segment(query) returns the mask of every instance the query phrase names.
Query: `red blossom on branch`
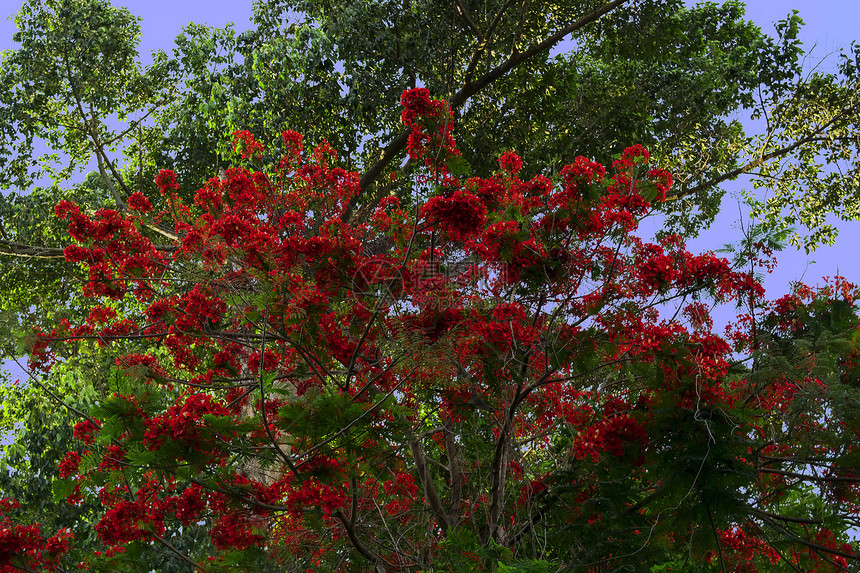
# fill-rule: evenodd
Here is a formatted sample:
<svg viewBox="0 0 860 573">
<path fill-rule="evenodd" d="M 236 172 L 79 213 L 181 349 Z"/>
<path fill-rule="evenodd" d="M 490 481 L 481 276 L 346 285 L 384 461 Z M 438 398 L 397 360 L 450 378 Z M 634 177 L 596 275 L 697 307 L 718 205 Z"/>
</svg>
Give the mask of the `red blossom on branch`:
<svg viewBox="0 0 860 573">
<path fill-rule="evenodd" d="M 257 141 L 249 131 L 245 130 L 238 130 L 233 132 L 233 145 L 234 151 L 238 152 L 243 160 L 251 158 L 261 159 L 264 148 L 263 144 Z"/>
<path fill-rule="evenodd" d="M 152 209 L 152 205 L 144 195 L 139 192 L 135 192 L 128 198 L 126 202 L 129 208 L 133 209 L 142 213 L 148 213 Z"/>
</svg>

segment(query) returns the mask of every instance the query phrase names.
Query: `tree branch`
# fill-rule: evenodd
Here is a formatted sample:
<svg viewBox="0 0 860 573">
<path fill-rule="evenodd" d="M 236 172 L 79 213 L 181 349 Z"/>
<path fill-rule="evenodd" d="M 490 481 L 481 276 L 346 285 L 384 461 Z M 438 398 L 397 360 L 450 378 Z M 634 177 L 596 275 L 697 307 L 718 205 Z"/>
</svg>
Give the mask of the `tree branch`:
<svg viewBox="0 0 860 573">
<path fill-rule="evenodd" d="M 0 255 L 4 255 L 25 258 L 50 259 L 64 259 L 65 257 L 63 249 L 50 247 L 44 247 L 26 244 L 13 241 L 9 241 L 0 239 Z M 176 251 L 177 247 L 170 245 L 155 245 L 154 249 L 165 252 L 171 252 Z"/>
<path fill-rule="evenodd" d="M 470 82 L 475 69 L 486 49 L 493 34 L 503 15 L 514 0 L 507 0 L 503 6 L 498 11 L 489 26 L 485 37 L 479 39 L 479 42 L 464 75 L 464 81 L 467 86 Z"/>
<path fill-rule="evenodd" d="M 374 564 L 374 570 L 378 573 L 384 573 L 385 570 L 382 565 L 382 559 L 378 556 L 358 538 L 354 527 L 339 508 L 334 514 L 342 524 L 351 542 L 357 551 L 370 562 Z"/>
<path fill-rule="evenodd" d="M 491 503 L 489 519 L 489 527 L 491 539 L 501 544 L 501 529 L 498 525 L 502 507 L 504 503 L 505 480 L 507 465 L 507 442 L 510 425 L 510 419 L 506 414 L 504 421 L 495 450 L 491 468 Z"/>
<path fill-rule="evenodd" d="M 426 500 L 430 506 L 431 510 L 436 517 L 436 520 L 444 535 L 446 533 L 449 525 L 447 516 L 443 508 L 437 491 L 428 470 L 423 450 L 418 440 L 413 439 L 409 441 L 409 447 L 416 465 L 416 469 L 422 482 Z"/>
<path fill-rule="evenodd" d="M 173 553 L 180 558 L 190 564 L 196 568 L 200 565 L 179 550 L 172 544 L 168 541 L 162 537 L 154 533 L 152 533 L 153 538 L 166 547 Z"/>
<path fill-rule="evenodd" d="M 840 114 L 814 132 L 805 137 L 790 144 L 774 150 L 774 151 L 764 154 L 740 167 L 689 189 L 685 189 L 674 195 L 668 196 L 665 201 L 667 202 L 674 201 L 713 187 L 725 181 L 734 179 L 741 175 L 745 174 L 760 166 L 767 161 L 786 155 L 801 146 L 822 138 L 822 133 L 839 118 L 843 115 Z"/>
<path fill-rule="evenodd" d="M 824 482 L 860 483 L 860 478 L 856 478 L 843 476 L 815 476 L 770 468 L 758 468 L 757 472 L 764 473 L 773 474 L 796 478 L 805 481 Z"/>
<path fill-rule="evenodd" d="M 267 416 L 265 384 L 265 378 L 264 374 L 266 345 L 266 335 L 268 327 L 268 319 L 270 307 L 267 299 L 263 321 L 263 326 L 261 335 L 259 368 L 259 386 L 261 398 L 261 418 L 267 435 L 273 447 L 279 456 L 294 474 L 298 474 L 298 471 L 292 460 L 281 448 L 281 444 L 274 435 L 269 423 Z"/>
<path fill-rule="evenodd" d="M 763 518 L 775 519 L 786 522 L 804 524 L 821 524 L 824 522 L 818 519 L 800 518 L 776 514 L 750 507 L 749 510 L 752 515 Z"/>
<path fill-rule="evenodd" d="M 5 255 L 26 258 L 51 259 L 64 259 L 65 257 L 62 249 L 46 247 L 41 247 L 29 245 L 12 241 L 0 240 L 0 255 Z"/>
<path fill-rule="evenodd" d="M 763 517 L 762 520 L 765 523 L 787 535 L 795 541 L 805 546 L 818 551 L 854 560 L 858 559 L 857 555 L 831 548 L 812 542 L 806 540 L 796 534 L 789 529 L 775 522 L 769 518 Z"/>
<path fill-rule="evenodd" d="M 468 99 L 510 71 L 538 54 L 548 51 L 561 41 L 564 37 L 581 28 L 593 22 L 622 5 L 629 0 L 614 0 L 563 28 L 546 39 L 523 52 L 513 54 L 504 62 L 474 82 L 468 83 L 450 98 L 449 103 L 452 108 L 457 108 L 464 104 Z"/>
<path fill-rule="evenodd" d="M 450 483 L 449 518 L 459 518 L 459 513 L 461 500 L 462 478 L 459 467 L 459 459 L 457 447 L 453 432 L 446 427 L 443 429 L 446 442 L 446 451 L 448 459 L 448 466 Z"/>
<path fill-rule="evenodd" d="M 66 69 L 66 75 L 78 113 L 84 126 L 83 131 L 93 143 L 100 177 L 108 188 L 119 209 L 124 212 L 128 212 L 128 207 L 105 170 L 105 163 L 118 183 L 122 186 L 124 191 L 130 195 L 131 191 L 124 183 L 121 176 L 117 171 L 115 167 L 108 157 L 100 138 L 97 129 L 98 122 L 94 112 L 90 106 L 92 118 L 88 117 L 78 90 L 71 73 L 71 68 L 66 54 L 64 54 L 64 61 Z M 174 241 L 179 241 L 178 236 L 151 222 L 144 221 L 144 225 L 156 232 Z"/>
<path fill-rule="evenodd" d="M 457 8 L 458 12 L 463 19 L 471 30 L 472 30 L 479 42 L 483 40 L 484 36 L 476 24 L 467 11 L 463 4 L 461 0 L 454 0 Z"/>
</svg>

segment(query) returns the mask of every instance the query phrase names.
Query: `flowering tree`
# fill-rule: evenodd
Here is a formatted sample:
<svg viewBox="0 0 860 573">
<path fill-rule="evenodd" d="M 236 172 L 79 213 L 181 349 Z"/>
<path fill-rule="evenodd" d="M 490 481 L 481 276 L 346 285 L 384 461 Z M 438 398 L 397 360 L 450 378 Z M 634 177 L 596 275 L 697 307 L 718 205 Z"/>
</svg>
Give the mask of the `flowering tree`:
<svg viewBox="0 0 860 573">
<path fill-rule="evenodd" d="M 18 520 L 15 500 L 3 500 L 0 564 L 8 569 L 131 570 L 146 551 L 167 551 L 189 570 L 368 571 L 607 571 L 646 564 L 654 570 L 843 570 L 856 558 L 846 536 L 860 509 L 855 438 L 858 417 L 856 289 L 840 280 L 820 290 L 804 289 L 768 305 L 754 276 L 709 253 L 693 256 L 675 234 L 651 244 L 636 236 L 638 221 L 671 190 L 672 175 L 648 165 L 649 153 L 639 145 L 628 148 L 609 168 L 578 156 L 554 180 L 541 175 L 522 181 L 520 157 L 506 151 L 488 177 L 472 176 L 451 135 L 453 121 L 449 106 L 418 87 L 401 95 L 410 159 L 424 167 L 411 179 L 392 172 L 391 183 L 413 192 L 383 197 L 367 223 L 345 223 L 341 218 L 359 188 L 359 176 L 336 166 L 336 152 L 324 142 L 308 153 L 298 132 L 283 132 L 282 158 L 273 173 L 256 170 L 264 147 L 248 132 L 234 133 L 237 164 L 196 191 L 193 205 L 182 201 L 173 172 L 158 173 L 159 198 L 134 193 L 126 199 L 131 215 L 104 208 L 90 215 L 68 200 L 55 207 L 74 241 L 63 253 L 89 273 L 81 294 L 92 302 L 87 321 L 34 332 L 29 340 L 33 383 L 62 365 L 67 350 L 112 357 L 112 367 L 96 383 L 102 395 L 87 412 L 74 407 L 78 446 L 61 461 L 54 494 L 71 504 L 96 503 L 97 552 L 81 552 L 67 531 L 46 531 Z M 744 311 L 725 338 L 714 334 L 707 301 L 734 302 Z M 171 247 L 155 247 L 146 230 L 169 224 L 178 238 Z M 197 546 L 176 541 L 201 530 L 207 534 Z M 768 255 L 759 247 L 747 259 Z"/>
</svg>

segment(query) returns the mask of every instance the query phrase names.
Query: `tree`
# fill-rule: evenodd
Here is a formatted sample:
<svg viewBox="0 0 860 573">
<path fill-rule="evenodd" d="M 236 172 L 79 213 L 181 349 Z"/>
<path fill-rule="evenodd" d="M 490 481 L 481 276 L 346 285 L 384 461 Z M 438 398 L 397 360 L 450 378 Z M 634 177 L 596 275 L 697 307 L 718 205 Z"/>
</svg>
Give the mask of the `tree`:
<svg viewBox="0 0 860 573">
<path fill-rule="evenodd" d="M 752 170 L 782 195 L 765 213 L 778 235 L 786 205 L 797 223 L 815 224 L 830 210 L 850 219 L 857 214 L 852 196 L 856 146 L 856 65 L 846 58 L 839 76 L 800 74 L 796 14 L 781 24 L 779 38 L 769 38 L 743 19 L 740 3 L 686 8 L 679 2 L 568 2 L 560 5 L 462 2 L 397 4 L 264 2 L 255 7 L 256 29 L 237 37 L 231 31 L 189 26 L 172 58 L 160 53 L 147 69 L 136 62 L 136 22 L 130 14 L 103 1 L 71 2 L 27 2 L 18 19 L 22 49 L 3 58 L 0 113 L 3 186 L 18 186 L 20 194 L 2 197 L 2 339 L 9 342 L 35 324 L 49 333 L 65 320 L 78 327 L 89 318 L 91 304 L 78 291 L 89 282 L 87 269 L 64 260 L 61 228 L 51 215 L 56 202 L 73 198 L 88 217 L 106 204 L 146 227 L 140 232 L 170 261 L 183 234 L 127 206 L 137 191 L 154 200 L 156 168 L 170 167 L 178 174 L 179 196 L 189 206 L 200 183 L 235 161 L 229 144 L 234 131 L 249 130 L 267 139 L 257 170 L 274 175 L 280 159 L 278 134 L 295 128 L 319 143 L 325 137 L 344 153 L 343 166 L 360 171 L 359 189 L 342 218 L 351 227 L 370 223 L 381 199 L 393 192 L 404 212 L 418 213 L 428 190 L 414 181 L 422 162 L 405 157 L 410 130 L 401 125 L 396 100 L 404 89 L 423 84 L 448 100 L 458 120 L 452 125 L 463 154 L 447 158 L 457 176 L 494 173 L 497 158 L 510 147 L 521 151 L 523 180 L 542 171 L 557 180 L 572 150 L 607 165 L 633 141 L 645 143 L 678 180 L 667 201 L 655 206 L 667 214 L 666 232 L 692 233 L 715 213 L 722 181 Z M 102 406 L 115 382 L 115 357 L 92 344 L 92 355 L 80 360 L 81 347 L 52 347 L 61 364 L 49 375 L 4 396 L 3 429 L 18 431 L 18 445 L 4 450 L 20 471 L 4 476 L 4 490 L 27 500 L 45 500 L 51 460 L 66 453 L 46 449 L 40 424 L 50 418 L 52 435 L 64 441 L 85 410 L 84 394 Z M 30 142 L 40 137 L 79 166 L 94 158 L 98 173 L 63 193 L 56 184 L 27 194 L 38 165 Z M 212 542 L 206 530 L 168 520 L 159 545 L 165 553 L 138 564 L 149 569 L 174 567 L 188 547 L 205 555 Z M 779 332 L 775 371 L 803 357 L 803 347 L 819 341 Z M 768 128 L 761 138 L 745 135 L 737 124 L 723 119 L 743 109 L 767 115 Z M 44 515 L 57 515 L 44 529 L 53 532 L 90 510 L 69 508 L 62 497 Z M 818 174 L 821 151 L 852 166 L 840 176 Z M 589 465 L 573 468 L 555 490 L 573 495 Z M 485 419 L 494 402 L 466 390 L 463 401 Z M 535 525 L 560 534 L 565 515 L 552 515 L 548 504 Z M 814 457 L 795 454 L 794 479 L 822 485 L 806 472 Z M 478 533 L 478 540 L 458 539 L 446 545 L 479 549 L 489 564 L 495 559 Z M 572 31 L 572 50 L 554 59 L 548 54 L 565 31 Z M 17 356 L 38 341 L 32 336 L 19 336 L 18 348 L 5 344 L 5 356 Z M 248 450 L 245 472 L 260 479 L 266 465 Z M 48 409 L 44 404 L 49 390 L 79 411 Z M 367 243 L 368 253 L 385 254 L 393 246 L 381 237 Z M 613 536 L 588 529 L 600 543 L 584 546 L 600 554 Z M 829 294 L 794 305 L 799 309 L 827 306 Z M 843 340 L 842 331 L 818 325 L 810 331 Z M 449 463 L 439 449 L 427 464 L 436 470 Z M 760 309 L 750 313 L 757 335 L 765 332 Z M 604 514 L 606 527 L 624 528 L 625 513 L 614 520 Z M 489 420 L 458 431 L 489 432 Z M 671 547 L 653 561 L 676 559 L 681 554 Z M 583 555 L 556 555 L 562 563 L 584 562 Z M 373 272 L 364 297 L 382 288 Z M 83 559 L 90 548 L 77 536 L 75 549 Z M 140 311 L 134 306 L 115 305 L 123 317 Z M 825 229 L 807 240 L 811 247 L 828 237 Z M 741 549 L 739 529 L 725 541 Z M 388 171 L 406 162 L 397 179 L 387 178 Z M 23 524 L 33 520 L 19 508 L 14 518 Z M 840 349 L 824 347 L 838 367 Z M 72 169 L 47 170 L 61 181 Z M 829 313 L 819 309 L 811 313 L 826 323 Z M 794 500 L 807 494 L 792 482 Z M 465 552 L 451 550 L 446 559 L 457 560 Z M 770 432 L 780 425 L 771 417 Z"/>
<path fill-rule="evenodd" d="M 542 175 L 522 180 L 522 158 L 506 151 L 489 177 L 464 175 L 449 105 L 417 87 L 401 95 L 411 160 L 421 167 L 404 175 L 416 194 L 409 209 L 395 195 L 382 199 L 367 223 L 343 222 L 352 197 L 360 191 L 360 174 L 336 167 L 336 153 L 325 143 L 305 153 L 301 134 L 283 132 L 278 168 L 269 174 L 257 169 L 268 150 L 247 131 L 234 134 L 237 166 L 208 181 L 189 203 L 183 202 L 175 173 L 165 169 L 155 178 L 161 196 L 131 195 L 128 216 L 109 208 L 90 215 L 68 200 L 55 206 L 74 240 L 63 255 L 89 273 L 82 292 L 92 306 L 85 323 L 61 323 L 28 339 L 37 387 L 68 346 L 116 358 L 111 374 L 95 381 L 102 395 L 74 428 L 81 445 L 63 458 L 55 494 L 74 503 L 97 499 L 102 506 L 95 528 L 103 549 L 84 556 L 53 538 L 53 545 L 17 519 L 13 502 L 5 502 L 2 563 L 35 568 L 82 560 L 92 570 L 131 569 L 154 547 L 171 552 L 191 569 L 422 571 L 618 570 L 647 564 L 657 570 L 844 569 L 856 559 L 846 533 L 856 521 L 858 486 L 856 451 L 858 323 L 855 288 L 839 280 L 822 290 L 802 289 L 769 305 L 754 277 L 712 254 L 691 255 L 676 234 L 648 244 L 634 234 L 639 222 L 672 191 L 671 174 L 648 166 L 649 153 L 639 145 L 626 149 L 610 169 L 581 156 L 564 166 L 556 182 Z M 713 333 L 705 300 L 734 301 L 745 310 L 727 341 Z M 181 237 L 170 254 L 155 247 L 142 221 L 170 221 Z M 167 533 L 201 527 L 211 543 L 178 548 Z M 660 317 L 667 304 L 678 307 L 673 316 Z"/>
</svg>

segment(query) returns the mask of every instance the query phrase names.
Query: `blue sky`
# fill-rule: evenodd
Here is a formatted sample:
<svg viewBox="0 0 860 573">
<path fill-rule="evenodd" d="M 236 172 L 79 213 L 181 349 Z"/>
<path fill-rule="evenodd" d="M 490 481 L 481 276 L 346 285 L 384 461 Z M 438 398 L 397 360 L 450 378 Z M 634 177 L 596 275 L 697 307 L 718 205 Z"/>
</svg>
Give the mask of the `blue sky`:
<svg viewBox="0 0 860 573">
<path fill-rule="evenodd" d="M 860 0 L 748 0 L 747 17 L 761 26 L 766 32 L 773 33 L 773 22 L 783 18 L 793 9 L 797 9 L 806 24 L 802 32 L 802 38 L 807 49 L 815 45 L 809 60 L 817 62 L 829 54 L 849 45 L 855 39 L 860 40 Z M 154 49 L 171 49 L 174 38 L 186 23 L 193 22 L 221 26 L 233 21 L 238 31 L 248 28 L 252 7 L 252 0 L 117 0 L 114 4 L 126 6 L 134 14 L 142 17 L 142 33 L 141 52 L 145 58 Z M 791 250 L 780 254 L 778 270 L 765 280 L 769 297 L 774 298 L 786 292 L 790 282 L 801 279 L 813 284 L 819 282 L 822 277 L 838 273 L 860 285 L 860 262 L 855 262 L 856 245 L 860 244 L 860 221 L 839 224 L 840 235 L 835 246 L 820 249 L 811 255 Z M 692 251 L 715 249 L 725 243 L 739 238 L 737 202 L 728 193 L 723 203 L 723 213 L 714 227 L 689 246 Z M 0 7 L 0 49 L 14 48 L 11 38 L 15 30 L 11 17 L 17 8 L 17 0 L 13 0 Z M 730 184 L 730 191 L 739 191 L 745 186 L 741 181 Z M 827 72 L 833 67 L 825 61 L 824 68 Z"/>
<path fill-rule="evenodd" d="M 240 30 L 248 27 L 252 4 L 252 0 L 118 0 L 113 4 L 127 7 L 134 14 L 143 18 L 142 52 L 146 53 L 157 48 L 170 48 L 173 39 L 185 24 L 192 21 L 213 26 L 221 26 L 233 21 Z M 772 31 L 771 23 L 782 18 L 792 9 L 797 9 L 807 25 L 803 34 L 804 41 L 818 43 L 822 50 L 834 50 L 850 44 L 852 40 L 858 39 L 857 29 L 860 22 L 860 2 L 854 0 L 747 0 L 747 16 L 768 31 Z M 0 49 L 11 47 L 11 36 L 14 31 L 14 23 L 5 18 L 14 15 L 20 5 L 16 0 L 9 0 L 0 9 Z"/>
</svg>

